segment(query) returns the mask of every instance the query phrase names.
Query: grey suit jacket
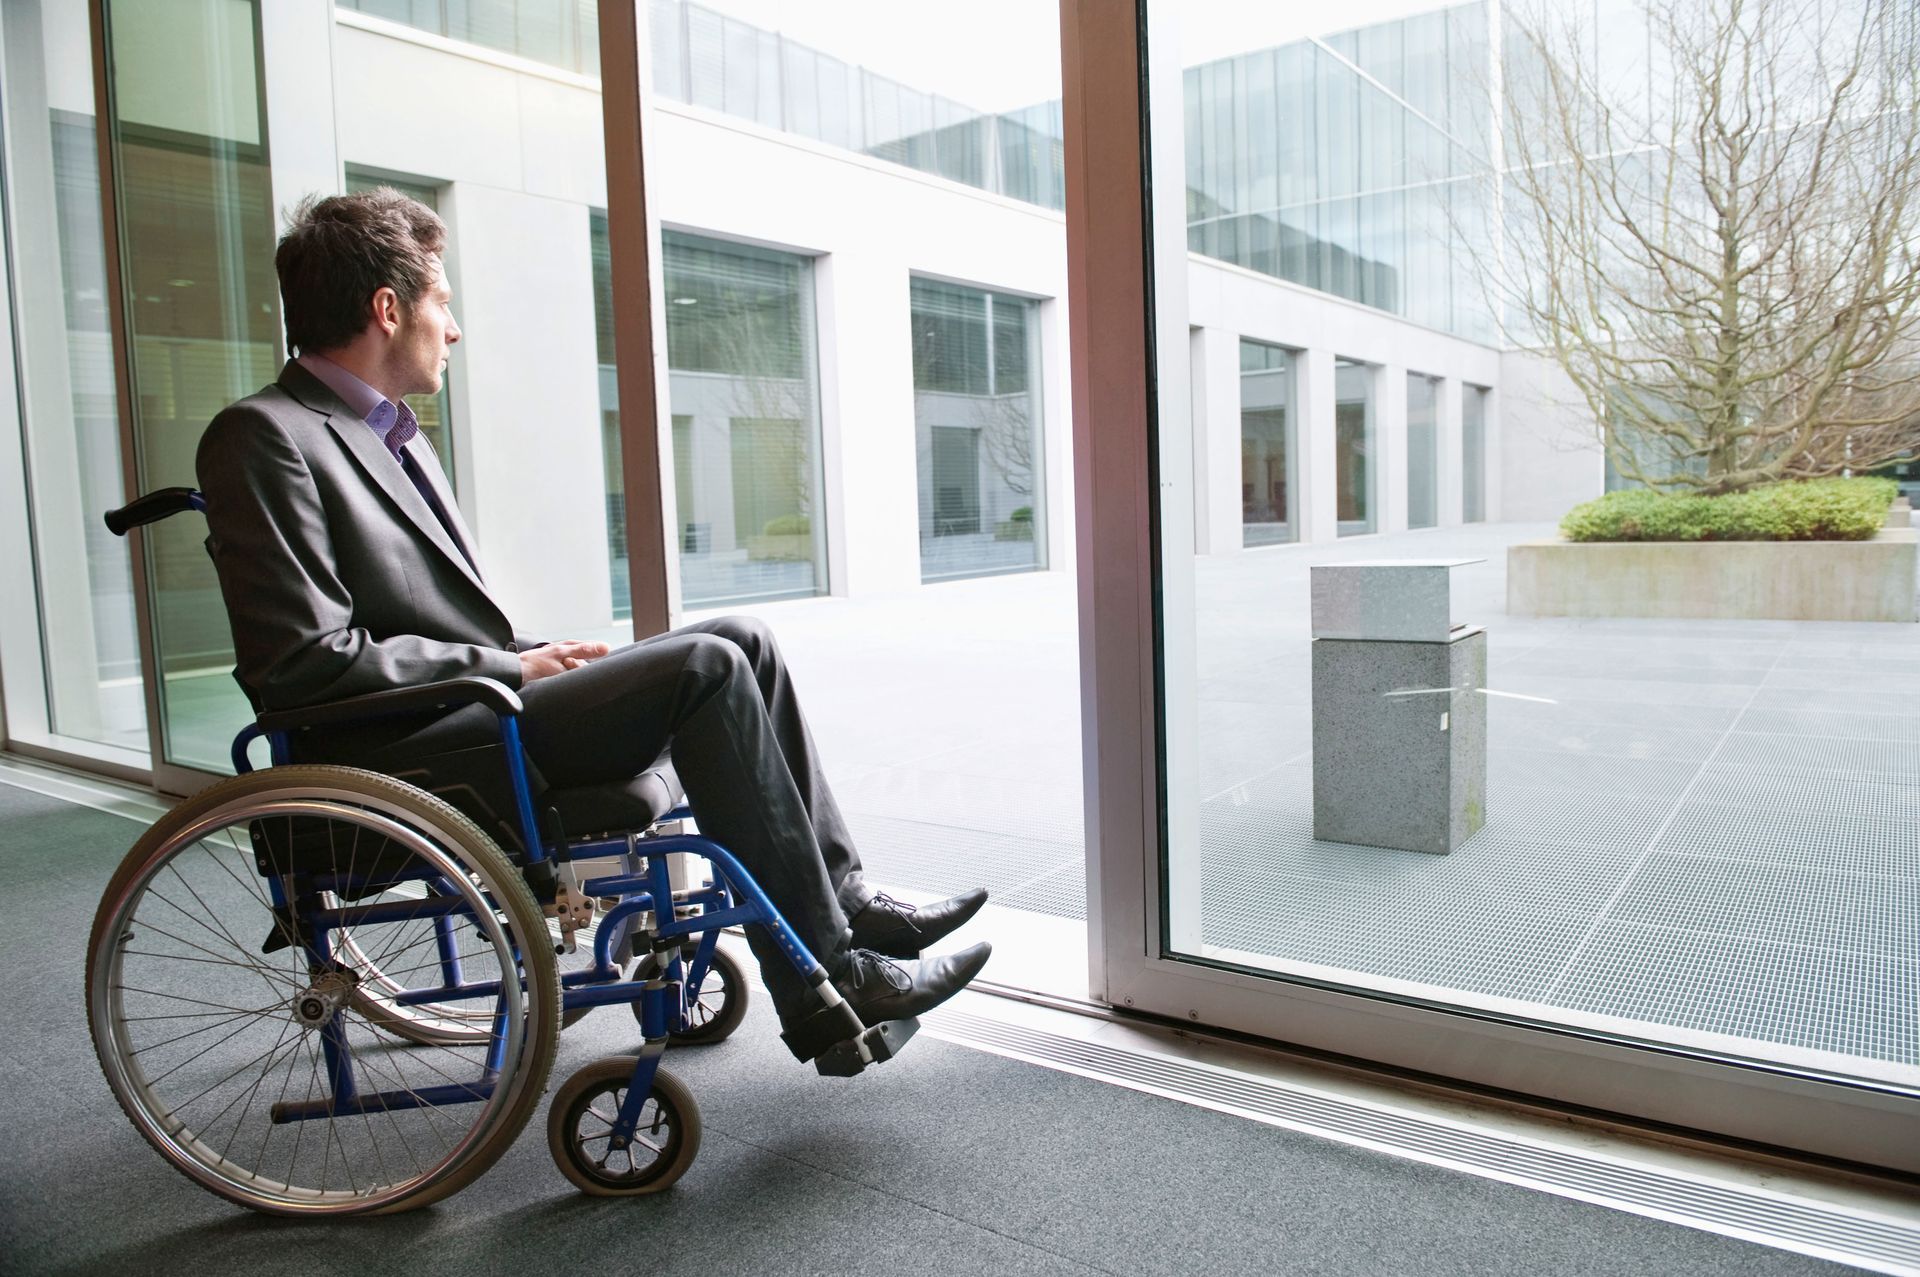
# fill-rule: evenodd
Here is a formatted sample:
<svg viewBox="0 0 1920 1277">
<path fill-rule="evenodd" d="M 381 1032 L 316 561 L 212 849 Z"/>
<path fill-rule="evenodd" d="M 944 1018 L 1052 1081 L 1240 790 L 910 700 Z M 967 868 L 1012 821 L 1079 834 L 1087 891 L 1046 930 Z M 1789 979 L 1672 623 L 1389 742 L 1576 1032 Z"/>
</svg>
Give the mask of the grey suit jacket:
<svg viewBox="0 0 1920 1277">
<path fill-rule="evenodd" d="M 451 537 L 377 435 L 308 370 L 289 361 L 277 382 L 223 410 L 206 429 L 197 454 L 198 481 L 207 498 L 208 548 L 215 564 L 235 643 L 237 679 L 258 711 L 294 708 L 465 675 L 484 675 L 518 688 L 520 639 L 472 563 L 478 558 L 429 444 L 420 436 L 404 446 L 433 485 L 455 528 Z"/>
</svg>

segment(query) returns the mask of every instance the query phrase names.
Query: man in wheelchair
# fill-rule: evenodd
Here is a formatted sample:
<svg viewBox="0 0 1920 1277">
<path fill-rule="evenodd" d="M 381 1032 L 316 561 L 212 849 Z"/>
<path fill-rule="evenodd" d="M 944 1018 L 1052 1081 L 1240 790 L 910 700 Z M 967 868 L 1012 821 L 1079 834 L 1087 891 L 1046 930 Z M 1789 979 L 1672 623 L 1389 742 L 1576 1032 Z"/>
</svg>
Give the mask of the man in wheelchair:
<svg viewBox="0 0 1920 1277">
<path fill-rule="evenodd" d="M 978 973 L 990 954 L 984 942 L 939 958 L 919 955 L 973 917 L 987 897 L 980 889 L 916 910 L 870 888 L 824 773 L 787 668 L 768 628 L 746 616 L 701 622 L 611 651 L 602 642 L 542 641 L 516 633 L 481 573 L 477 550 L 404 396 L 438 391 L 450 348 L 461 338 L 441 260 L 446 228 L 431 210 L 389 189 L 302 202 L 276 254 L 291 359 L 275 383 L 222 411 L 206 430 L 196 459 L 214 558 L 236 645 L 236 676 L 258 712 L 287 710 L 465 676 L 485 676 L 517 690 L 524 705 L 519 728 L 528 758 L 546 785 L 559 789 L 626 783 L 669 755 L 704 835 L 733 851 L 867 1025 L 915 1016 L 954 995 Z M 299 733 L 300 757 L 403 773 L 420 758 L 451 759 L 498 743 L 493 717 L 478 706 Z M 748 934 L 781 1021 L 790 1027 L 810 1010 L 808 988 L 758 926 Z"/>
</svg>

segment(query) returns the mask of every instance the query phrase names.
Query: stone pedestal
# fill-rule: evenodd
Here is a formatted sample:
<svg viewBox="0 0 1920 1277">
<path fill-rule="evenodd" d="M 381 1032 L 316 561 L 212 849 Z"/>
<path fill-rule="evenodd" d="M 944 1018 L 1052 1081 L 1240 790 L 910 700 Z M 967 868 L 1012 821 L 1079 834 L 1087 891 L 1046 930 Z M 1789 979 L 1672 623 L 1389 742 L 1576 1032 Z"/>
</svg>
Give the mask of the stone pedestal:
<svg viewBox="0 0 1920 1277">
<path fill-rule="evenodd" d="M 1479 830 L 1485 822 L 1487 641 L 1484 629 L 1453 624 L 1451 587 L 1453 570 L 1482 560 L 1379 560 L 1312 566 L 1314 838 L 1446 855 Z"/>
<path fill-rule="evenodd" d="M 1441 643 L 1319 638 L 1313 644 L 1314 838 L 1447 855 L 1481 828 L 1485 819 L 1487 715 L 1486 704 L 1487 632 L 1475 627 Z"/>
</svg>

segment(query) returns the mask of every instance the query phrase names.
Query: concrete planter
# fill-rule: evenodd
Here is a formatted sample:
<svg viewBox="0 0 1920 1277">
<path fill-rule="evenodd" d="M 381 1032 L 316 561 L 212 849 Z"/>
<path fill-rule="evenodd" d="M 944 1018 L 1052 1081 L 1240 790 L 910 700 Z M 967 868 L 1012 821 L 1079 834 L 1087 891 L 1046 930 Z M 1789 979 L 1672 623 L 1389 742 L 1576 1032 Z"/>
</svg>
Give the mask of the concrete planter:
<svg viewBox="0 0 1920 1277">
<path fill-rule="evenodd" d="M 1659 542 L 1575 543 L 1559 540 L 1518 544 L 1508 550 L 1508 613 L 1514 615 L 1589 617 L 1651 617 L 1915 622 L 1916 618 L 1916 566 L 1920 564 L 1920 531 L 1887 529 L 1868 542 Z"/>
</svg>

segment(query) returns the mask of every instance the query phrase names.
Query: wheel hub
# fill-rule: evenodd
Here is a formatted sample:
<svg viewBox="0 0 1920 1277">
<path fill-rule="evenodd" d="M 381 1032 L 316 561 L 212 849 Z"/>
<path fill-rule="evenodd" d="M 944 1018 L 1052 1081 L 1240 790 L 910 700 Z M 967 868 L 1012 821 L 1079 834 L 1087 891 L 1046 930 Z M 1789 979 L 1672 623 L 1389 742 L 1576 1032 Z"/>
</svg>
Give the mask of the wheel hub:
<svg viewBox="0 0 1920 1277">
<path fill-rule="evenodd" d="M 343 970 L 326 972 L 316 977 L 312 983 L 294 997 L 292 1004 L 295 1020 L 310 1031 L 324 1026 L 334 1015 L 346 1005 L 359 979 L 353 972 Z"/>
</svg>

